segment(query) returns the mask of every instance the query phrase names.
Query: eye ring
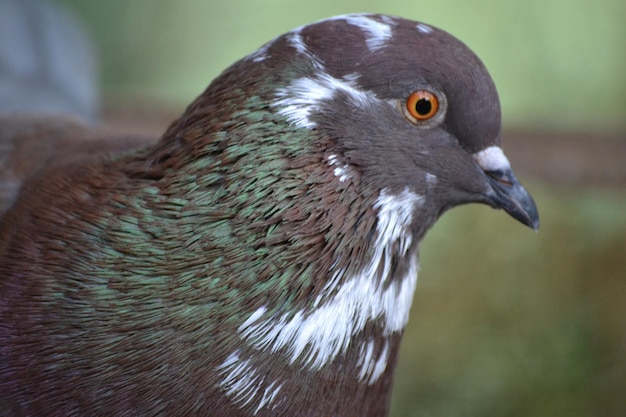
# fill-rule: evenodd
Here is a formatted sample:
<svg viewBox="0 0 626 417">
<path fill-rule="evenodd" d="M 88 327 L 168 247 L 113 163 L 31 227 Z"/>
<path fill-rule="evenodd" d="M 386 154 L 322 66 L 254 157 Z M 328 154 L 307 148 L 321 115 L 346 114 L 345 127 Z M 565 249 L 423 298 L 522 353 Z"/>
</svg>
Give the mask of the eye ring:
<svg viewBox="0 0 626 417">
<path fill-rule="evenodd" d="M 406 101 L 406 104 L 403 110 L 406 117 L 413 123 L 418 123 L 426 121 L 433 118 L 438 113 L 440 106 L 438 96 L 427 90 L 417 90 L 410 94 Z"/>
</svg>

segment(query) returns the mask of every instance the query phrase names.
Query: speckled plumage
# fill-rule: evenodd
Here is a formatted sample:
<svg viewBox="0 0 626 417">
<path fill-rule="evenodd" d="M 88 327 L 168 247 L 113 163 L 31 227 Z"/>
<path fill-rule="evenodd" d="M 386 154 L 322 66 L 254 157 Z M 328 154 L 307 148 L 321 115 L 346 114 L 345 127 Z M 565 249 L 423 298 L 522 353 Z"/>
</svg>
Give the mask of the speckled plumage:
<svg viewBox="0 0 626 417">
<path fill-rule="evenodd" d="M 45 153 L 29 170 L 10 166 L 0 173 L 8 191 L 0 194 L 4 214 L 0 224 L 0 407 L 8 415 L 328 416 L 386 416 L 394 367 L 416 280 L 418 246 L 422 237 L 444 211 L 462 203 L 479 202 L 502 208 L 527 225 L 537 228 L 537 210 L 498 152 L 500 140 L 500 113 L 497 92 L 486 70 L 471 51 L 447 33 L 416 22 L 379 15 L 352 15 L 322 21 L 285 34 L 225 70 L 167 131 L 157 143 L 133 147 L 118 141 L 102 140 L 102 152 L 72 153 L 72 146 Z M 413 90 L 425 88 L 438 92 L 442 110 L 430 121 L 417 125 L 408 121 L 399 108 Z M 28 138 L 53 136 L 44 121 L 33 131 L 31 121 L 3 121 L 10 153 Z M 70 136 L 82 128 L 69 124 L 63 126 Z M 499 169 L 488 173 L 478 163 Z"/>
</svg>

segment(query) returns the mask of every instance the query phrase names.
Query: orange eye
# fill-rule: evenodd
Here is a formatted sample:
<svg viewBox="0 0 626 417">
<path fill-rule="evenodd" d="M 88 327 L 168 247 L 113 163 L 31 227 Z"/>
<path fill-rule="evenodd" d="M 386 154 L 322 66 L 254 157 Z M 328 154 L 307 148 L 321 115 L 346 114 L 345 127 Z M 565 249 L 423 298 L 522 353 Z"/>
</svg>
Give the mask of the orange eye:
<svg viewBox="0 0 626 417">
<path fill-rule="evenodd" d="M 408 98 L 406 102 L 406 108 L 408 115 L 418 121 L 424 121 L 430 119 L 437 114 L 439 107 L 439 102 L 436 95 L 426 90 L 419 90 L 412 93 Z"/>
</svg>

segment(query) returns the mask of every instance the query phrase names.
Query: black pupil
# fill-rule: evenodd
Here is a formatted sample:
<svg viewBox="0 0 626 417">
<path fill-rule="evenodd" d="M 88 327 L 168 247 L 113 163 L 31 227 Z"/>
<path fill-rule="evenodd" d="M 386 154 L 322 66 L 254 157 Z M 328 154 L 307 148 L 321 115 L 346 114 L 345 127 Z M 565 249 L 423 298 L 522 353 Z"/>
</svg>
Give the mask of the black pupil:
<svg viewBox="0 0 626 417">
<path fill-rule="evenodd" d="M 432 108 L 432 106 L 431 101 L 425 98 L 422 98 L 416 102 L 415 107 L 416 112 L 421 115 L 425 115 L 429 114 Z"/>
</svg>

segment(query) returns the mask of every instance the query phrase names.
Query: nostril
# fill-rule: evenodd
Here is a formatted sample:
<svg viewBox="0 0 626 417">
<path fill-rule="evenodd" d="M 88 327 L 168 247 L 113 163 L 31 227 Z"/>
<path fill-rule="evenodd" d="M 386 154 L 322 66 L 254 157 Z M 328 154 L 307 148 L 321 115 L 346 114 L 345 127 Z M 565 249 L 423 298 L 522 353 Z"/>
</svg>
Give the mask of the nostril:
<svg viewBox="0 0 626 417">
<path fill-rule="evenodd" d="M 501 183 L 510 186 L 514 185 L 513 184 L 510 180 L 509 181 L 502 171 L 485 171 L 485 172 L 488 176 Z"/>
</svg>

